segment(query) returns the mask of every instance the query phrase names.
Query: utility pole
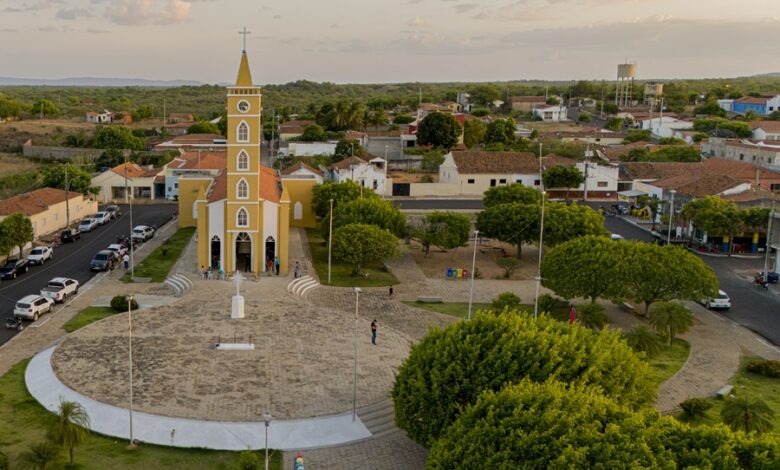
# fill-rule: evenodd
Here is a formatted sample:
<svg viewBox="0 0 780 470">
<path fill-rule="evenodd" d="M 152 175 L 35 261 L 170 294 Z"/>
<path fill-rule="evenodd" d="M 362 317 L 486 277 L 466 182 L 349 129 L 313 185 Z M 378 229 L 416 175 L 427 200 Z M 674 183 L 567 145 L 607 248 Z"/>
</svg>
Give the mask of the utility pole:
<svg viewBox="0 0 780 470">
<path fill-rule="evenodd" d="M 540 187 L 542 195 L 540 227 L 539 250 L 538 263 L 536 281 L 536 290 L 534 304 L 534 319 L 538 318 L 538 303 L 540 286 L 541 276 L 542 247 L 543 241 L 544 221 L 545 199 L 546 193 L 544 189 L 542 177 L 542 143 L 539 143 L 539 167 Z"/>
<path fill-rule="evenodd" d="M 588 183 L 589 163 L 589 159 L 593 156 L 593 152 L 590 149 L 590 142 L 588 142 L 587 147 L 585 152 L 584 169 L 584 187 L 583 200 L 587 202 L 588 194 Z"/>
<path fill-rule="evenodd" d="M 70 184 L 68 176 L 68 164 L 66 163 L 64 168 L 65 174 L 65 193 L 66 215 L 66 229 L 70 228 L 69 204 L 69 184 Z"/>
<path fill-rule="evenodd" d="M 768 268 L 769 258 L 771 247 L 771 231 L 773 222 L 774 214 L 774 205 L 773 203 L 769 218 L 766 238 L 765 249 L 765 256 L 763 273 L 765 280 L 768 280 L 769 272 Z"/>
</svg>

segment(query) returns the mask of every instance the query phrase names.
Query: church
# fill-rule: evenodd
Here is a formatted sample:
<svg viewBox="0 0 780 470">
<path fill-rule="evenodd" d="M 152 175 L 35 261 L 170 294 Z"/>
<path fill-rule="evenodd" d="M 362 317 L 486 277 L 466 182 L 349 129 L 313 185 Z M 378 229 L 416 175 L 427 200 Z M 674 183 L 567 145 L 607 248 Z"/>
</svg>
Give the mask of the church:
<svg viewBox="0 0 780 470">
<path fill-rule="evenodd" d="M 288 190 L 283 187 L 281 178 L 276 171 L 262 164 L 261 157 L 262 123 L 261 88 L 253 84 L 246 49 L 242 53 L 235 85 L 227 88 L 227 166 L 217 175 L 189 175 L 179 178 L 179 227 L 196 226 L 198 269 L 210 267 L 216 270 L 220 267 L 227 273 L 238 271 L 257 274 L 265 272 L 275 259 L 279 259 L 281 273 L 287 273 L 288 267 L 291 198 Z M 297 195 L 293 204 L 298 211 L 302 198 L 309 206 L 313 182 L 303 187 L 296 187 L 293 192 Z"/>
</svg>

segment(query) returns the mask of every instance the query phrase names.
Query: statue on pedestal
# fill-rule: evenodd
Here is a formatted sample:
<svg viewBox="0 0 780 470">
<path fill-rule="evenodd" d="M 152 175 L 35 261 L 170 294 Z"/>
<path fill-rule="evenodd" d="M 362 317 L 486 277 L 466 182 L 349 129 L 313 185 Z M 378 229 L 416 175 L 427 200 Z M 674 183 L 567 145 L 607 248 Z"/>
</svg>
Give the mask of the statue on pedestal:
<svg viewBox="0 0 780 470">
<path fill-rule="evenodd" d="M 233 277 L 233 281 L 236 286 L 236 294 L 232 298 L 231 319 L 239 319 L 244 318 L 244 298 L 240 294 L 240 285 L 244 278 L 238 270 Z"/>
</svg>

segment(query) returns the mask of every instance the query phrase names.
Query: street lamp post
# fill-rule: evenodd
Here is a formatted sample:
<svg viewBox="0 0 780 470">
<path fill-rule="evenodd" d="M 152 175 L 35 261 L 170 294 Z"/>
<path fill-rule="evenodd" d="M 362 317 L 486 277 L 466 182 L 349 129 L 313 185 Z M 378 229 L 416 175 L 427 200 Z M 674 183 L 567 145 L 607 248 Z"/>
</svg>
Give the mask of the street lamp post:
<svg viewBox="0 0 780 470">
<path fill-rule="evenodd" d="M 130 256 L 130 267 L 131 281 L 134 277 L 134 243 L 132 235 L 133 235 L 133 215 L 132 194 L 128 195 L 128 183 L 127 170 L 129 163 L 128 159 L 129 158 L 125 157 L 124 173 L 125 179 L 125 198 L 129 205 L 129 217 L 130 229 L 129 234 Z"/>
<path fill-rule="evenodd" d="M 269 411 L 263 414 L 263 418 L 265 426 L 265 470 L 269 470 L 269 457 L 268 436 L 269 428 L 272 417 Z"/>
<path fill-rule="evenodd" d="M 353 343 L 353 393 L 352 416 L 352 421 L 356 421 L 356 406 L 357 384 L 357 343 L 358 331 L 359 309 L 359 296 L 362 290 L 358 287 L 353 287 L 356 296 L 355 299 L 355 323 Z"/>
<path fill-rule="evenodd" d="M 329 227 L 328 250 L 328 284 L 331 285 L 332 253 L 332 239 L 333 217 L 333 199 L 330 199 L 330 216 Z"/>
<path fill-rule="evenodd" d="M 670 192 L 671 196 L 670 210 L 669 215 L 669 220 L 667 238 L 667 243 L 671 243 L 671 235 L 672 221 L 674 214 L 674 196 L 676 192 L 677 191 L 672 189 Z"/>
<path fill-rule="evenodd" d="M 469 300 L 467 320 L 471 319 L 472 308 L 473 298 L 473 293 L 475 274 L 475 264 L 477 247 L 479 235 L 479 231 L 475 229 L 474 236 L 474 244 L 472 264 L 471 272 Z"/>
<path fill-rule="evenodd" d="M 134 300 L 134 296 L 130 295 L 125 297 L 128 303 L 128 323 L 129 329 L 128 342 L 129 352 L 128 356 L 129 360 L 129 443 L 130 441 L 129 447 L 134 447 L 133 422 L 133 371 L 132 348 L 132 304 Z"/>
<path fill-rule="evenodd" d="M 541 270 L 544 224 L 544 217 L 546 194 L 542 177 L 542 145 L 540 142 L 539 147 L 539 173 L 541 193 L 542 200 L 541 205 L 540 233 L 539 242 L 539 251 L 537 272 L 536 281 L 536 288 L 534 304 L 534 318 L 538 318 L 538 304 L 541 276 Z"/>
</svg>

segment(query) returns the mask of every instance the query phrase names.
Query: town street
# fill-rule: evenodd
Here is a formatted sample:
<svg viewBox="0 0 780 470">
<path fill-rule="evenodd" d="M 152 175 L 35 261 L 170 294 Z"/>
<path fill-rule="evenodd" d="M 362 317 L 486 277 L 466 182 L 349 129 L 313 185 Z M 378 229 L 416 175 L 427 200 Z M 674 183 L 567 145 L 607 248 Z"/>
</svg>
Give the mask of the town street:
<svg viewBox="0 0 780 470">
<path fill-rule="evenodd" d="M 97 252 L 116 242 L 119 235 L 125 235 L 129 237 L 131 228 L 127 205 L 120 206 L 123 215 L 119 218 L 82 235 L 81 239 L 74 243 L 62 245 L 54 249 L 54 258 L 41 266 L 31 266 L 28 273 L 22 274 L 15 280 L 7 280 L 0 282 L 0 317 L 2 321 L 0 332 L 0 344 L 4 344 L 18 332 L 4 328 L 5 318 L 12 316 L 15 303 L 25 295 L 36 294 L 54 277 L 68 277 L 78 280 L 82 286 L 97 273 L 89 271 L 89 262 Z M 169 220 L 177 211 L 177 204 L 162 204 L 160 205 L 137 205 L 133 207 L 133 225 L 155 225 L 160 226 Z M 30 326 L 30 322 L 25 322 L 25 326 Z"/>
</svg>

